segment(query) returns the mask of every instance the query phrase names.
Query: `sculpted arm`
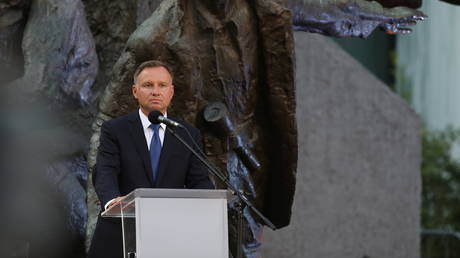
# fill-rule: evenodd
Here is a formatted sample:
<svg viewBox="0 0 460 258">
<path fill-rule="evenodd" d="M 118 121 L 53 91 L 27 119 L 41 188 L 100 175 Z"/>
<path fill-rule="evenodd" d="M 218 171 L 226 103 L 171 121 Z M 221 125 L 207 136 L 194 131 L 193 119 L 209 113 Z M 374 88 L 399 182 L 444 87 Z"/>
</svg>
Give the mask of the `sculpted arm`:
<svg viewBox="0 0 460 258">
<path fill-rule="evenodd" d="M 198 189 L 213 189 L 215 188 L 213 184 L 209 178 L 208 171 L 204 164 L 197 158 L 192 154 L 190 158 L 189 168 L 186 180 L 187 188 Z M 189 130 L 194 140 L 198 145 L 201 150 L 203 150 L 202 145 L 202 139 L 201 135 L 197 129 L 193 130 Z"/>
<path fill-rule="evenodd" d="M 377 27 L 390 34 L 403 33 L 408 33 L 412 30 L 406 27 L 415 24 L 417 21 L 422 20 L 426 17 L 423 13 L 417 10 L 402 6 L 402 7 L 387 8 L 382 6 L 379 2 L 364 0 L 289 0 L 288 7 L 293 12 L 293 24 L 295 30 L 305 31 L 318 33 L 330 36 L 343 37 L 368 37 Z"/>
</svg>

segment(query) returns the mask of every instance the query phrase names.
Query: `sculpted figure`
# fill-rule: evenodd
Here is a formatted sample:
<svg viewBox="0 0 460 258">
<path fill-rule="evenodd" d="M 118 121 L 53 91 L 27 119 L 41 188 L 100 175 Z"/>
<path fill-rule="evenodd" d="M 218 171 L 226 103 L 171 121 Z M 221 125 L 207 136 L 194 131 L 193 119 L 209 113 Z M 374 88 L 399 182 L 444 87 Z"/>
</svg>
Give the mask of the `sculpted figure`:
<svg viewBox="0 0 460 258">
<path fill-rule="evenodd" d="M 170 108 L 171 113 L 198 127 L 202 131 L 205 151 L 208 156 L 222 171 L 227 172 L 231 182 L 246 193 L 252 202 L 279 228 L 289 224 L 294 193 L 297 155 L 297 136 L 295 116 L 295 96 L 292 28 L 336 36 L 353 36 L 366 37 L 376 28 L 381 28 L 389 33 L 403 33 L 411 31 L 405 27 L 425 17 L 421 12 L 406 7 L 388 8 L 398 5 L 410 6 L 410 1 L 399 1 L 385 7 L 374 1 L 358 0 L 331 0 L 327 1 L 305 0 L 232 0 L 171 0 L 162 2 L 160 6 L 131 36 L 113 71 L 113 77 L 101 100 L 92 143 L 93 156 L 98 143 L 98 131 L 101 123 L 113 117 L 128 113 L 136 108 L 136 103 L 131 96 L 131 81 L 135 68 L 144 61 L 154 59 L 161 60 L 173 68 L 175 76 L 175 97 Z M 258 257 L 263 224 L 246 208 L 244 214 L 245 237 L 243 247 L 245 257 Z M 234 251 L 237 246 L 233 219 L 231 225 L 231 246 Z M 217 180 L 216 183 L 220 188 L 225 187 Z M 234 203 L 229 212 L 234 215 Z"/>
<path fill-rule="evenodd" d="M 173 67 L 175 91 L 175 97 L 169 111 L 199 128 L 203 134 L 205 153 L 222 171 L 227 172 L 230 180 L 235 186 L 243 190 L 254 204 L 278 227 L 287 226 L 289 222 L 294 191 L 297 154 L 297 140 L 293 75 L 293 46 L 291 17 L 289 10 L 272 1 L 257 1 L 235 0 L 231 1 L 199 0 L 188 1 L 177 0 L 164 2 L 131 36 L 124 51 L 114 68 L 114 76 L 101 101 L 98 125 L 103 120 L 130 112 L 136 108 L 136 103 L 131 96 L 132 76 L 136 67 L 146 60 L 159 59 Z M 246 208 L 244 212 L 245 243 L 244 248 L 245 257 L 258 257 L 262 227 L 259 220 Z M 223 114 L 222 118 L 231 122 L 222 124 L 215 117 L 215 112 Z M 235 249 L 237 240 L 232 237 L 231 246 Z M 205 118 L 202 114 L 206 108 L 210 110 Z M 217 185 L 223 188 L 222 182 L 216 181 Z"/>
</svg>

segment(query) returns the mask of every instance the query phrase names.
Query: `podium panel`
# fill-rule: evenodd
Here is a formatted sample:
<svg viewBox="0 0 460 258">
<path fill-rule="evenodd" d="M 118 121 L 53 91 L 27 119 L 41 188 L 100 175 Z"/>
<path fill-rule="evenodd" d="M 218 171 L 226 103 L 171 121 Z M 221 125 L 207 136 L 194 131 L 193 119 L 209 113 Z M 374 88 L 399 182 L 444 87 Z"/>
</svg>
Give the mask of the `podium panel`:
<svg viewBox="0 0 460 258">
<path fill-rule="evenodd" d="M 101 215 L 111 217 L 120 217 L 122 221 L 124 247 L 124 258 L 150 258 L 154 257 L 169 258 L 183 257 L 210 258 L 228 258 L 228 234 L 227 211 L 227 201 L 228 191 L 224 190 L 161 189 L 137 189 L 121 200 L 119 207 L 112 207 Z"/>
</svg>

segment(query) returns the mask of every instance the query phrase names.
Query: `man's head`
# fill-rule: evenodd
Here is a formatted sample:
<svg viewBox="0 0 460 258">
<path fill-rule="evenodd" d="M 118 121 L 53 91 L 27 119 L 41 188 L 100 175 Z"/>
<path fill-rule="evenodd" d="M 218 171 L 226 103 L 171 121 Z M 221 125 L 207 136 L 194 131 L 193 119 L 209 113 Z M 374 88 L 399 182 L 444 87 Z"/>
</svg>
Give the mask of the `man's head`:
<svg viewBox="0 0 460 258">
<path fill-rule="evenodd" d="M 174 86 L 172 83 L 173 80 L 171 71 L 169 67 L 161 61 L 154 60 L 142 63 L 136 70 L 134 76 L 134 84 L 132 87 L 132 92 L 134 97 L 138 102 L 143 113 L 147 115 L 153 110 L 157 110 L 165 114 L 174 94 Z"/>
</svg>

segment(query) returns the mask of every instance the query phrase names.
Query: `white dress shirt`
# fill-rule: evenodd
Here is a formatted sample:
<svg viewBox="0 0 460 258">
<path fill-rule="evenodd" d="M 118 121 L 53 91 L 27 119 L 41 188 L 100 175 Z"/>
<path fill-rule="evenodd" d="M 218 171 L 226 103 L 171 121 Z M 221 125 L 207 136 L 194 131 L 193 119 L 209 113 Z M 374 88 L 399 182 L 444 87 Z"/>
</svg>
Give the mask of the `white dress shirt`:
<svg viewBox="0 0 460 258">
<path fill-rule="evenodd" d="M 148 148 L 150 151 L 150 146 L 151 140 L 153 136 L 153 129 L 148 127 L 151 125 L 151 122 L 149 121 L 147 116 L 139 109 L 139 114 L 142 125 Z M 162 146 L 163 146 L 164 138 L 166 127 L 166 125 L 162 123 L 160 123 L 159 134 L 160 141 Z M 167 117 L 167 114 L 165 114 L 164 117 Z"/>
<path fill-rule="evenodd" d="M 151 123 L 148 118 L 142 111 L 143 110 L 139 109 L 139 114 L 143 129 L 148 149 L 149 151 L 150 149 L 151 140 L 153 136 L 153 129 L 149 127 Z M 166 130 L 166 125 L 162 123 L 160 123 L 159 132 L 159 136 L 161 145 L 163 146 L 165 132 Z M 117 198 L 114 198 L 106 203 L 104 206 L 104 210 L 106 210 L 111 202 L 115 200 Z M 167 117 L 167 114 L 164 114 L 164 117 Z"/>
</svg>

